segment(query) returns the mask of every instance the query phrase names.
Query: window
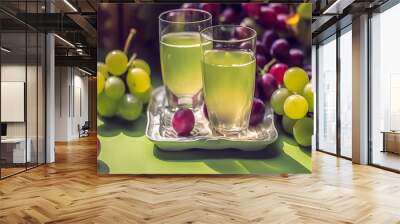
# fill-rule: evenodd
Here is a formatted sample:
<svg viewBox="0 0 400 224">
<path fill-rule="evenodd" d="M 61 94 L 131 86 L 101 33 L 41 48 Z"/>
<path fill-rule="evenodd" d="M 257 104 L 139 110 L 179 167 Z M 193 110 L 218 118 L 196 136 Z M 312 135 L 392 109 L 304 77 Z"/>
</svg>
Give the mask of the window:
<svg viewBox="0 0 400 224">
<path fill-rule="evenodd" d="M 30 27 L 6 13 L 0 11 L 0 16 L 4 20 L 10 21 L 10 23 L 0 23 L 0 91 L 0 112 L 1 133 L 0 156 L 0 179 L 10 176 L 45 163 L 45 60 L 46 56 L 45 47 L 46 41 L 45 34 L 34 28 Z M 30 13 L 38 13 L 45 1 L 26 2 L 26 1 L 15 2 L 9 1 L 7 4 L 20 6 L 21 14 L 18 15 L 23 17 L 25 12 Z"/>
<path fill-rule="evenodd" d="M 336 94 L 337 96 L 336 87 L 336 78 L 337 74 L 336 67 L 336 36 L 334 35 L 323 43 L 319 45 L 318 52 L 317 67 L 318 65 L 318 106 L 317 110 L 318 116 L 318 149 L 324 151 L 332 153 L 336 153 L 337 144 L 336 139 Z"/>
<path fill-rule="evenodd" d="M 340 154 L 345 157 L 352 158 L 352 33 L 351 26 L 349 26 L 341 31 L 340 42 L 339 41 L 340 51 L 339 49 L 340 55 Z"/>
<path fill-rule="evenodd" d="M 398 43 L 400 38 L 400 34 L 397 29 L 392 28 L 397 27 L 400 20 L 400 6 L 399 4 L 379 14 L 374 14 L 371 20 L 371 72 L 370 85 L 371 89 L 370 102 L 370 122 L 370 136 L 372 144 L 371 146 L 370 159 L 373 164 L 386 167 L 400 171 L 400 134 L 394 131 L 400 131 L 400 73 L 399 58 L 400 46 Z M 386 131 L 388 139 L 384 139 Z"/>
</svg>

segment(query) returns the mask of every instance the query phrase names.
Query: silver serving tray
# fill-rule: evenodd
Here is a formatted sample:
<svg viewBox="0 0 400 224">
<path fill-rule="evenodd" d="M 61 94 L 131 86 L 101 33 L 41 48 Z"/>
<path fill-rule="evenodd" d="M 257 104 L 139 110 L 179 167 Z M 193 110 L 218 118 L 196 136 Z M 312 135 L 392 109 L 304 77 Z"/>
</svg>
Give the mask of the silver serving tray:
<svg viewBox="0 0 400 224">
<path fill-rule="evenodd" d="M 210 129 L 208 120 L 204 116 L 201 110 L 194 112 L 196 122 L 190 136 L 186 137 L 182 137 L 178 136 L 172 127 L 171 120 L 173 114 L 166 107 L 166 99 L 165 88 L 162 86 L 155 89 L 152 94 L 152 97 L 149 103 L 147 111 L 147 118 L 146 137 L 150 140 L 160 149 L 170 151 L 180 151 L 188 149 L 197 148 L 209 150 L 217 150 L 231 148 L 247 151 L 251 151 L 262 150 L 268 145 L 274 142 L 278 138 L 278 133 L 274 125 L 274 122 L 272 110 L 269 106 L 266 106 L 266 112 L 263 121 L 255 127 L 251 127 L 240 135 L 234 137 L 218 136 L 214 135 Z"/>
</svg>

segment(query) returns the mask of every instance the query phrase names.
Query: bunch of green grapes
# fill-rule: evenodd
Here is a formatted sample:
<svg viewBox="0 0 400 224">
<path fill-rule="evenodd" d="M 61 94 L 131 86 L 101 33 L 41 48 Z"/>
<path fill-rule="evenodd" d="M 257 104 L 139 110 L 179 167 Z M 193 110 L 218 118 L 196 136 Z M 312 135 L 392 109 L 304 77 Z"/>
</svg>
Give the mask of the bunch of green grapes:
<svg viewBox="0 0 400 224">
<path fill-rule="evenodd" d="M 97 105 L 97 110 L 98 114 L 104 117 L 112 117 L 117 116 L 128 121 L 135 121 L 140 115 L 142 113 L 143 105 L 149 102 L 151 95 L 152 88 L 150 75 L 151 71 L 150 67 L 147 62 L 141 59 L 133 59 L 129 61 L 125 52 L 118 50 L 113 50 L 106 55 L 105 63 L 99 62 L 97 65 L 97 94 L 98 98 Z"/>
<path fill-rule="evenodd" d="M 274 91 L 270 100 L 271 106 L 276 114 L 283 116 L 282 121 L 282 128 L 288 133 L 293 135 L 298 144 L 305 146 L 311 146 L 311 139 L 313 132 L 313 121 L 312 116 L 314 104 L 314 93 L 307 72 L 298 67 L 291 67 L 284 74 L 282 87 Z"/>
</svg>

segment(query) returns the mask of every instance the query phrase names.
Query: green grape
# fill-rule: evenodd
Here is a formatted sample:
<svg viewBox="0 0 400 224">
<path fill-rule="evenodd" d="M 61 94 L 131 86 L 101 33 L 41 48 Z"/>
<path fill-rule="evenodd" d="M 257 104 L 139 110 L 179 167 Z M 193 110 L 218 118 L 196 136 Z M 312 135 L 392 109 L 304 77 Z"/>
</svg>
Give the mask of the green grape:
<svg viewBox="0 0 400 224">
<path fill-rule="evenodd" d="M 302 17 L 307 19 L 311 19 L 312 17 L 312 3 L 302 3 L 298 6 L 297 11 L 297 13 Z"/>
<path fill-rule="evenodd" d="M 144 70 L 149 76 L 151 75 L 151 71 L 150 67 L 147 62 L 141 59 L 135 59 L 134 61 L 133 59 L 132 66 L 134 68 L 140 68 Z"/>
<path fill-rule="evenodd" d="M 119 103 L 118 108 L 118 115 L 122 118 L 129 121 L 133 121 L 137 119 L 141 114 L 143 106 L 142 102 L 136 97 L 129 93 L 126 93 L 122 98 Z"/>
<path fill-rule="evenodd" d="M 106 57 L 106 64 L 109 72 L 112 74 L 116 76 L 120 76 L 121 75 L 126 71 L 128 64 L 128 59 L 125 53 L 119 50 L 116 50 L 109 52 Z"/>
<path fill-rule="evenodd" d="M 284 77 L 284 84 L 288 90 L 289 90 L 296 93 L 300 93 L 303 91 L 304 87 L 308 82 L 309 84 L 309 78 L 307 73 L 302 69 L 298 67 L 292 67 L 285 72 Z"/>
<path fill-rule="evenodd" d="M 306 147 L 311 146 L 312 142 L 313 128 L 313 119 L 309 117 L 306 117 L 301 119 L 296 122 L 293 128 L 293 134 L 296 141 L 299 144 Z"/>
<path fill-rule="evenodd" d="M 280 88 L 276 90 L 272 94 L 270 102 L 274 112 L 277 114 L 282 115 L 284 114 L 284 103 L 287 97 L 289 97 L 291 94 L 289 90 L 285 88 Z"/>
<path fill-rule="evenodd" d="M 105 117 L 109 117 L 114 116 L 117 110 L 118 105 L 118 101 L 113 100 L 115 99 L 109 98 L 104 92 L 97 96 L 97 110 L 98 114 Z"/>
<path fill-rule="evenodd" d="M 151 85 L 151 81 L 149 75 L 143 69 L 139 68 L 133 68 L 129 70 L 128 73 L 126 80 L 128 86 L 131 92 L 143 93 L 149 89 Z"/>
<path fill-rule="evenodd" d="M 296 95 L 292 95 L 287 98 L 284 103 L 284 109 L 285 115 L 292 119 L 300 119 L 304 117 L 307 114 L 308 110 L 308 105 L 307 101 L 303 96 L 295 94 Z"/>
<path fill-rule="evenodd" d="M 309 83 L 305 85 L 302 95 L 305 97 L 308 103 L 309 107 L 309 112 L 313 112 L 314 102 L 314 93 L 312 88 L 312 84 L 310 83 Z"/>
<path fill-rule="evenodd" d="M 282 124 L 283 128 L 285 131 L 286 132 L 290 134 L 293 134 L 293 127 L 295 124 L 297 120 L 291 119 L 288 117 L 284 115 L 282 119 Z"/>
<path fill-rule="evenodd" d="M 152 87 L 151 85 L 149 89 L 144 92 L 138 92 L 132 91 L 130 92 L 144 103 L 142 104 L 147 104 L 150 100 L 152 92 Z"/>
<path fill-rule="evenodd" d="M 106 80 L 109 76 L 107 66 L 108 65 L 103 64 L 105 63 L 98 62 L 97 65 L 97 72 L 101 72 L 105 78 Z"/>
<path fill-rule="evenodd" d="M 118 100 L 124 95 L 125 91 L 125 85 L 123 81 L 119 78 L 114 76 L 112 76 L 108 78 L 105 83 L 105 88 L 104 90 L 107 96 L 115 100 Z"/>
<path fill-rule="evenodd" d="M 104 73 L 98 72 L 97 73 L 97 95 L 98 95 L 103 92 L 105 84 L 105 78 L 103 74 Z"/>
</svg>

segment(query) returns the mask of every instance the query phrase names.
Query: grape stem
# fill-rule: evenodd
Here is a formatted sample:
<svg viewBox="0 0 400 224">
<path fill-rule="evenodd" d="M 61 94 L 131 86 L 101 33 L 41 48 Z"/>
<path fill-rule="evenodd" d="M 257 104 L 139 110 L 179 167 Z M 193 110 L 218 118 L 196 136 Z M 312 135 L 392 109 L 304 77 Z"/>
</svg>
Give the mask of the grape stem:
<svg viewBox="0 0 400 224">
<path fill-rule="evenodd" d="M 131 44 L 132 40 L 136 33 L 136 29 L 132 28 L 132 30 L 131 28 L 128 36 L 125 42 L 124 49 L 125 54 L 128 54 L 128 51 Z"/>
<path fill-rule="evenodd" d="M 276 63 L 276 59 L 274 57 L 270 62 L 265 65 L 261 70 L 260 68 L 260 74 L 261 76 L 265 74 L 274 63 Z"/>
<path fill-rule="evenodd" d="M 129 58 L 128 67 L 130 67 L 131 66 L 133 62 L 137 55 L 136 53 L 133 53 L 130 59 Z"/>
</svg>

